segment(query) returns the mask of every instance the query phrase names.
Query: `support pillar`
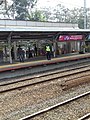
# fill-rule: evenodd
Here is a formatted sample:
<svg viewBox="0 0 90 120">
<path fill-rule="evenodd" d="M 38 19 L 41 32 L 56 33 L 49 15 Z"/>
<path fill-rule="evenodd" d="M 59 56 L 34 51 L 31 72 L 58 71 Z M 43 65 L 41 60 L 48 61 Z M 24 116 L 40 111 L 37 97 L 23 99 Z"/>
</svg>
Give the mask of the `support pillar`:
<svg viewBox="0 0 90 120">
<path fill-rule="evenodd" d="M 55 38 L 53 38 L 52 49 L 54 59 L 56 55 L 56 45 Z"/>
<path fill-rule="evenodd" d="M 54 53 L 54 57 L 56 57 L 57 47 L 57 39 L 60 33 L 57 33 L 55 37 L 53 39 L 53 43 Z"/>
<path fill-rule="evenodd" d="M 11 50 L 11 36 L 12 32 L 11 32 L 8 37 L 8 41 L 9 51 L 9 62 L 12 63 Z"/>
<path fill-rule="evenodd" d="M 16 61 L 17 59 L 17 51 L 16 42 L 14 42 L 14 55 Z"/>
</svg>

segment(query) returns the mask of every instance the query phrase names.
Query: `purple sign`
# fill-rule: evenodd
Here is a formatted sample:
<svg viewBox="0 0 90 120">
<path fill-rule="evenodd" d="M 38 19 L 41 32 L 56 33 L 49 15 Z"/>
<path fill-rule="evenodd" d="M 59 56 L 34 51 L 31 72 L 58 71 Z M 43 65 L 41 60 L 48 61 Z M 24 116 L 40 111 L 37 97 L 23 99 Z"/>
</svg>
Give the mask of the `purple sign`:
<svg viewBox="0 0 90 120">
<path fill-rule="evenodd" d="M 59 41 L 63 41 L 76 40 L 82 40 L 83 38 L 83 36 L 81 35 L 60 35 L 59 37 Z"/>
</svg>

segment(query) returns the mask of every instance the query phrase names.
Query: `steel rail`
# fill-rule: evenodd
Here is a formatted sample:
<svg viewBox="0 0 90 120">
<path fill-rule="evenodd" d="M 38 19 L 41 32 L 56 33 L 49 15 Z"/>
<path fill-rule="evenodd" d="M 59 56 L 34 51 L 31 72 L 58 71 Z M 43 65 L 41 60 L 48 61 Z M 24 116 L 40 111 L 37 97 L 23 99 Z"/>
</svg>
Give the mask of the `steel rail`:
<svg viewBox="0 0 90 120">
<path fill-rule="evenodd" d="M 45 109 L 39 111 L 27 116 L 20 119 L 18 120 L 27 120 L 35 117 L 39 115 L 54 109 L 61 106 L 73 101 L 80 98 L 85 96 L 89 94 L 90 94 L 90 91 L 89 91 L 85 93 L 84 93 L 69 99 L 54 105 Z M 82 118 L 81 120 L 83 120 Z M 90 114 L 89 113 L 89 115 L 90 115 Z"/>
<path fill-rule="evenodd" d="M 90 71 L 90 69 L 88 70 L 87 69 L 83 71 L 79 71 L 77 72 L 64 75 L 55 77 L 53 78 L 49 78 L 45 80 L 40 80 L 36 82 L 36 81 L 31 82 L 33 83 L 29 83 L 24 85 L 20 85 L 16 87 L 8 88 L 9 89 L 0 90 L 0 93 L 3 93 L 14 90 L 21 90 L 21 89 L 29 86 L 32 85 L 43 83 L 45 82 L 54 80 L 59 79 L 65 77 L 67 77 L 71 75 L 75 75 L 79 73 L 86 72 L 84 71 Z M 80 78 L 82 77 L 80 77 L 76 77 L 72 79 L 71 77 L 68 81 L 72 80 L 78 78 L 76 79 Z M 81 76 L 84 77 L 86 77 L 86 74 L 85 76 Z M 90 75 L 89 74 L 89 76 L 90 76 Z"/>
<path fill-rule="evenodd" d="M 23 81 L 30 80 L 37 78 L 44 77 L 50 75 L 59 73 L 60 72 L 61 73 L 66 72 L 72 70 L 78 69 L 79 68 L 83 68 L 89 66 L 90 66 L 90 64 L 88 64 L 81 66 L 81 65 L 79 62 L 80 66 L 77 66 L 78 63 L 70 65 L 69 65 L 62 67 L 49 70 L 46 72 L 51 72 L 51 73 L 47 73 L 46 75 L 46 73 L 43 75 L 34 75 L 31 77 L 32 76 L 29 77 L 27 73 L 27 77 L 28 76 L 27 78 L 23 78 L 26 77 L 26 75 L 24 76 L 15 77 L 10 79 L 9 82 L 6 82 L 4 84 L 2 83 L 4 82 L 0 83 L 0 86 L 10 85 L 11 84 L 18 83 Z M 5 79 L 2 79 L 2 81 L 7 81 L 6 80 L 8 81 L 9 78 Z M 76 67 L 72 68 L 71 67 L 74 66 L 76 65 Z M 13 82 L 10 82 L 10 80 L 12 80 L 13 78 Z M 66 68 L 69 67 L 70 67 L 69 69 L 65 69 Z M 56 71 L 59 70 L 60 69 L 60 71 L 58 72 Z M 57 70 L 55 71 L 53 72 L 51 71 L 55 70 Z M 64 70 L 62 69 L 60 68 L 65 68 L 64 69 Z M 42 73 L 41 71 L 39 74 Z M 85 63 L 85 62 L 84 61 L 84 63 Z M 17 79 L 19 80 L 16 80 Z M 22 80 L 21 81 L 21 79 L 22 79 Z M 14 80 L 15 80 L 15 81 L 14 82 Z"/>
<path fill-rule="evenodd" d="M 90 119 L 90 113 L 87 113 L 87 114 L 78 119 L 79 120 L 83 120 L 89 117 Z"/>
<path fill-rule="evenodd" d="M 45 77 L 49 75 L 56 74 L 60 73 L 60 74 L 64 72 L 67 72 L 73 70 L 79 69 L 90 66 L 90 65 L 86 65 L 82 66 L 78 66 L 70 69 L 69 67 L 69 69 L 61 70 L 57 72 L 57 71 L 49 73 L 42 75 L 36 75 L 31 77 L 31 76 L 26 78 L 22 77 L 23 78 L 19 78 L 23 80 L 19 80 L 15 81 L 2 84 L 0 84 L 0 86 L 4 86 L 17 83 L 23 82 L 27 80 L 31 80 L 37 78 Z"/>
</svg>

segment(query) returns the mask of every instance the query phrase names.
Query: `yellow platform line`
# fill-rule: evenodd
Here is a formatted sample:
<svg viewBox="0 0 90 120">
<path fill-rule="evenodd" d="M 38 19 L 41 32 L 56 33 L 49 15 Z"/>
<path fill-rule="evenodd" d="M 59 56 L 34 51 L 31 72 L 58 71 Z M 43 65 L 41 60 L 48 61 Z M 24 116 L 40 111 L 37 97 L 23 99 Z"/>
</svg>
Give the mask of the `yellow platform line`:
<svg viewBox="0 0 90 120">
<path fill-rule="evenodd" d="M 27 65 L 32 65 L 33 64 L 38 65 L 38 64 L 46 62 L 46 63 L 50 63 L 50 61 L 53 62 L 57 60 L 58 61 L 59 60 L 63 60 L 67 58 L 68 59 L 72 59 L 73 58 L 86 56 L 86 57 L 90 56 L 90 53 L 85 54 L 81 55 L 81 54 L 70 56 L 61 57 L 57 58 L 53 58 L 50 60 L 40 60 L 27 62 L 21 63 L 18 62 L 18 63 L 6 65 L 0 66 L 0 69 L 4 68 L 15 67 Z"/>
</svg>

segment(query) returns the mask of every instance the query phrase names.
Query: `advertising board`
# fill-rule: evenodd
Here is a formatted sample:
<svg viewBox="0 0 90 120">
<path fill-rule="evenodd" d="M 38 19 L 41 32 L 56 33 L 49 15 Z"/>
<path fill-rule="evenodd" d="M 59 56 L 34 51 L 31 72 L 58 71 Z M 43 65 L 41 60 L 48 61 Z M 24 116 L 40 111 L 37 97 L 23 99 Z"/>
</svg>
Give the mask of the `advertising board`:
<svg viewBox="0 0 90 120">
<path fill-rule="evenodd" d="M 78 40 L 82 40 L 83 39 L 83 35 L 61 35 L 60 34 L 59 39 L 60 42 L 69 41 Z"/>
</svg>

